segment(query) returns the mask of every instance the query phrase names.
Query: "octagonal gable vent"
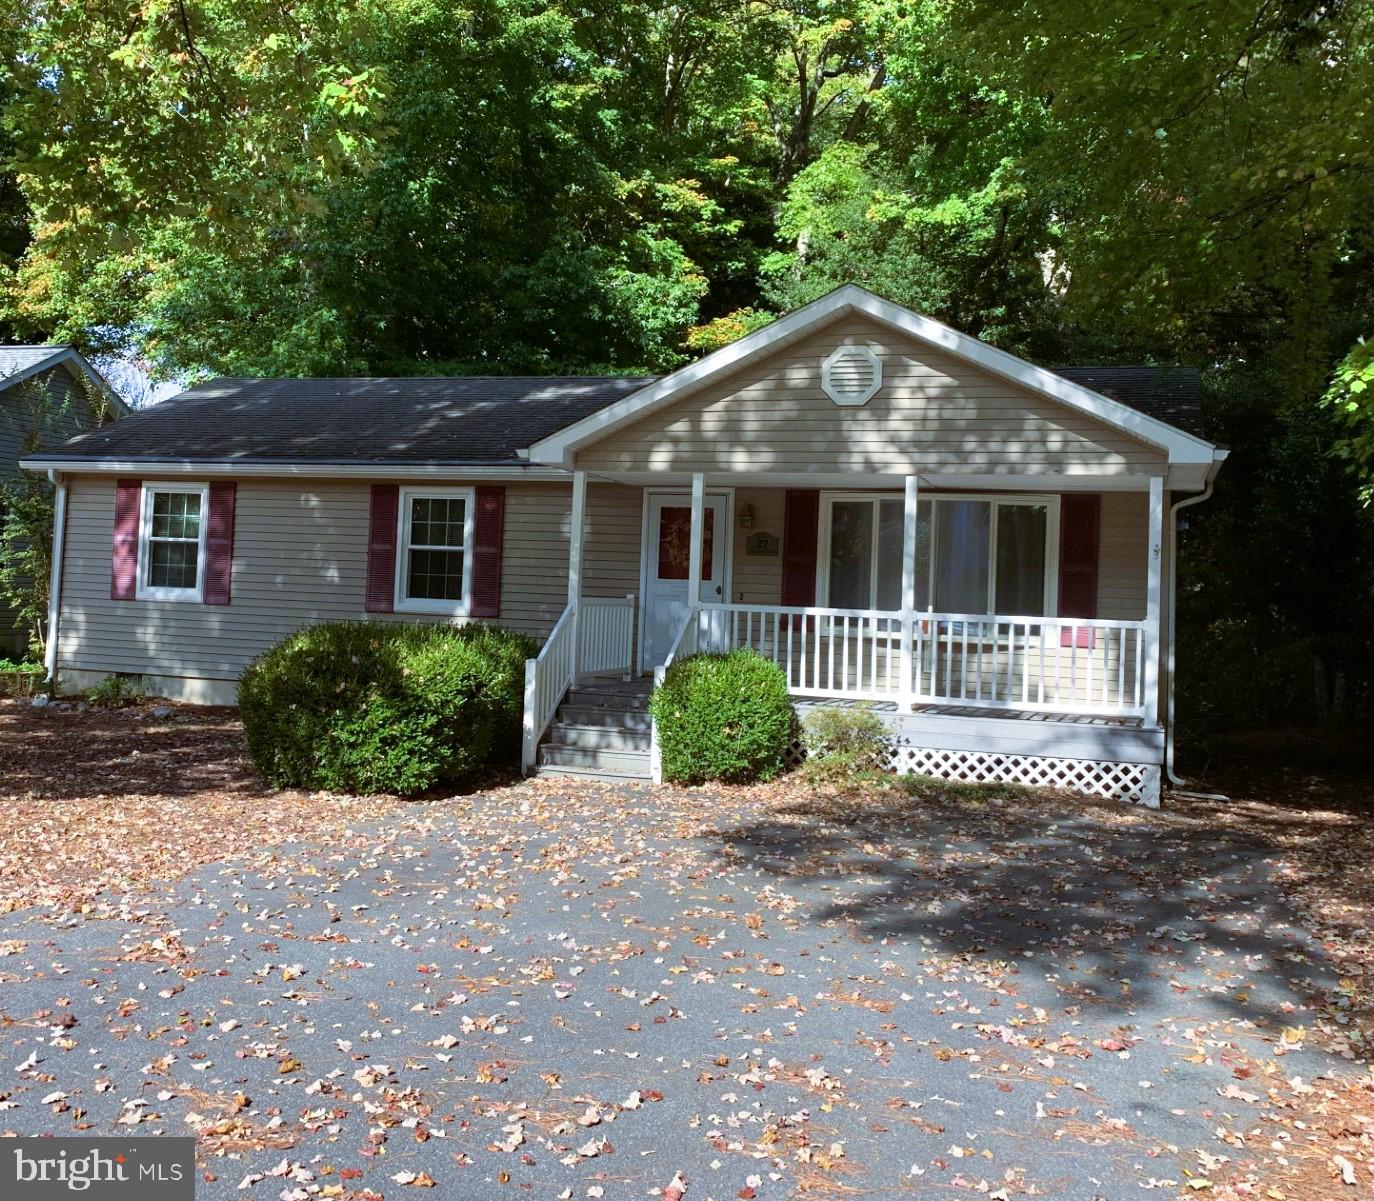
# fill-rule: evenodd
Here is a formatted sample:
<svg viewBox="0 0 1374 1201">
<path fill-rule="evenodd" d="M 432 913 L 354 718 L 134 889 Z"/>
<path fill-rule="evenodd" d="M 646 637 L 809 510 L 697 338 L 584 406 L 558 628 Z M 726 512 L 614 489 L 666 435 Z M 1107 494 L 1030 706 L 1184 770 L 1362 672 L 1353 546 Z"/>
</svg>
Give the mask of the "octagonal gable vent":
<svg viewBox="0 0 1374 1201">
<path fill-rule="evenodd" d="M 882 381 L 882 363 L 877 354 L 868 345 L 845 345 L 837 348 L 827 356 L 822 365 L 822 389 L 837 406 L 862 406 L 880 389 Z"/>
</svg>

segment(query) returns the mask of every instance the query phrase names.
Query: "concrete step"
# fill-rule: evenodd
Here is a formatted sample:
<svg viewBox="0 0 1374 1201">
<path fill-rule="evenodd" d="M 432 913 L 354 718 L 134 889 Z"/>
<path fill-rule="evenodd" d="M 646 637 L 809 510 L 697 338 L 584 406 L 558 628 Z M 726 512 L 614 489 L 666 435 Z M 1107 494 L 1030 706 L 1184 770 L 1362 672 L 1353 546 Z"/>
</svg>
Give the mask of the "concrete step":
<svg viewBox="0 0 1374 1201">
<path fill-rule="evenodd" d="M 555 724 L 620 730 L 648 734 L 651 726 L 651 720 L 647 712 L 643 712 L 600 706 L 573 705 L 566 703 L 557 710 Z"/>
<path fill-rule="evenodd" d="M 640 779 L 651 778 L 649 756 L 648 751 L 609 750 L 568 746 L 547 743 L 540 747 L 539 767 L 559 771 L 566 768 Z"/>
<path fill-rule="evenodd" d="M 565 705 L 577 708 L 595 708 L 623 712 L 642 712 L 647 709 L 648 693 L 636 694 L 587 689 L 579 686 L 569 691 L 564 701 Z"/>
<path fill-rule="evenodd" d="M 548 745 L 576 748 L 621 751 L 648 752 L 650 745 L 650 733 L 647 727 L 635 730 L 623 728 L 620 724 L 580 724 L 557 720 L 549 731 Z"/>
<path fill-rule="evenodd" d="M 634 786 L 648 786 L 650 781 L 648 776 L 634 775 L 558 765 L 540 765 L 534 774 L 543 778 L 559 778 L 578 779 Z"/>
</svg>

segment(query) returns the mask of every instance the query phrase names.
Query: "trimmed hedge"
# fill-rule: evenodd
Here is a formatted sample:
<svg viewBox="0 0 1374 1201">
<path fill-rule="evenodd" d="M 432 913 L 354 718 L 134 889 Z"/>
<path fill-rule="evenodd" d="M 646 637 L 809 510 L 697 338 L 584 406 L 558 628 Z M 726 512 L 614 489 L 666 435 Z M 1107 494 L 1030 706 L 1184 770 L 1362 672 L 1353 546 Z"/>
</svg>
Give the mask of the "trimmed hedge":
<svg viewBox="0 0 1374 1201">
<path fill-rule="evenodd" d="M 506 758 L 520 747 L 524 661 L 538 649 L 530 638 L 491 627 L 342 622 L 306 627 L 254 660 L 239 680 L 238 699 L 249 752 L 258 771 L 273 785 L 348 792 L 412 795 L 469 781 L 485 764 Z"/>
<path fill-rule="evenodd" d="M 663 774 L 666 780 L 683 783 L 714 781 L 744 783 L 771 779 L 782 772 L 797 721 L 782 669 L 748 649 L 725 654 L 699 654 L 673 664 L 650 699 L 650 709 L 657 724 Z"/>
</svg>

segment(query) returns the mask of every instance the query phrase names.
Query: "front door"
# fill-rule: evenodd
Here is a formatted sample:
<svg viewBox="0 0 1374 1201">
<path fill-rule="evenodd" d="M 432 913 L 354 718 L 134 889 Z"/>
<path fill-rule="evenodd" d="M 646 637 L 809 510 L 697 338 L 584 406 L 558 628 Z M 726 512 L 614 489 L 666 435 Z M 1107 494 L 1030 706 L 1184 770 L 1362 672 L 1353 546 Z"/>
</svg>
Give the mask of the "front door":
<svg viewBox="0 0 1374 1201">
<path fill-rule="evenodd" d="M 664 663 L 687 611 L 691 517 L 691 494 L 683 491 L 653 491 L 646 493 L 647 514 L 643 552 L 645 568 L 644 611 L 642 617 L 643 662 L 648 669 Z M 728 499 L 724 494 L 706 493 L 704 507 L 700 598 L 703 603 L 718 603 L 723 601 L 730 531 Z"/>
</svg>

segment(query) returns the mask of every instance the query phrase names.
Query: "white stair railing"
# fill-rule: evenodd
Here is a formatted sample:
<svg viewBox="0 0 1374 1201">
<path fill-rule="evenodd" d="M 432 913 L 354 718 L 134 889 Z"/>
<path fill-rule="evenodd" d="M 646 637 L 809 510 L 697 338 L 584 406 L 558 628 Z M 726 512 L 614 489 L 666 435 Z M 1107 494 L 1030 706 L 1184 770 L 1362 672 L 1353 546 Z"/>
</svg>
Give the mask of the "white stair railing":
<svg viewBox="0 0 1374 1201">
<path fill-rule="evenodd" d="M 655 690 L 662 683 L 668 669 L 676 662 L 698 652 L 701 628 L 703 624 L 703 612 L 697 608 L 689 608 L 678 632 L 663 663 L 654 669 L 654 682 Z M 662 783 L 662 770 L 661 755 L 656 720 L 651 717 L 650 750 L 651 779 L 654 784 Z"/>
<path fill-rule="evenodd" d="M 576 625 L 578 646 L 576 667 L 579 675 L 590 675 L 616 672 L 628 679 L 635 670 L 635 636 L 636 595 L 631 593 L 622 598 L 583 597 L 580 602 Z"/>
<path fill-rule="evenodd" d="M 576 669 L 576 643 L 577 607 L 570 602 L 546 640 L 537 657 L 526 661 L 524 700 L 524 720 L 522 746 L 522 770 L 527 774 L 534 765 L 539 742 L 553 717 L 564 695 L 573 682 Z"/>
</svg>

